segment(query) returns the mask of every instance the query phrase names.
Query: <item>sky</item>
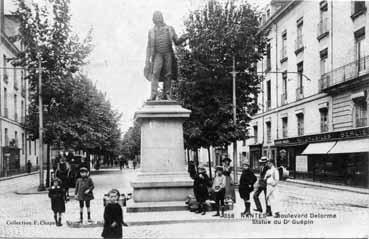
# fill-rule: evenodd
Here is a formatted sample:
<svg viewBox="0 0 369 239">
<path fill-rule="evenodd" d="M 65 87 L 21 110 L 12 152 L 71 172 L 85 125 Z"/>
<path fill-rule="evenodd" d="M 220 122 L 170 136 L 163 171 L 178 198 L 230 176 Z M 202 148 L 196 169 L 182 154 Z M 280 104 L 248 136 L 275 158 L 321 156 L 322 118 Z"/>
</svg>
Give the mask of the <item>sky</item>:
<svg viewBox="0 0 369 239">
<path fill-rule="evenodd" d="M 134 117 L 134 112 L 138 110 L 149 97 L 150 93 L 150 83 L 143 77 L 143 71 L 145 59 L 148 30 L 152 27 L 152 13 L 156 10 L 162 11 L 166 23 L 173 26 L 179 36 L 184 30 L 183 22 L 189 10 L 196 9 L 200 6 L 205 3 L 205 0 L 71 0 L 72 28 L 80 37 L 84 37 L 91 27 L 93 30 L 93 39 L 94 49 L 89 58 L 89 63 L 84 69 L 84 73 L 88 75 L 96 84 L 99 89 L 105 92 L 114 109 L 123 114 L 120 124 L 122 132 L 126 130 L 132 125 Z M 15 9 L 12 5 L 12 0 L 5 0 L 5 10 Z M 257 5 L 263 4 L 264 0 L 249 0 L 250 4 Z M 43 0 L 33 0 L 39 2 Z"/>
</svg>

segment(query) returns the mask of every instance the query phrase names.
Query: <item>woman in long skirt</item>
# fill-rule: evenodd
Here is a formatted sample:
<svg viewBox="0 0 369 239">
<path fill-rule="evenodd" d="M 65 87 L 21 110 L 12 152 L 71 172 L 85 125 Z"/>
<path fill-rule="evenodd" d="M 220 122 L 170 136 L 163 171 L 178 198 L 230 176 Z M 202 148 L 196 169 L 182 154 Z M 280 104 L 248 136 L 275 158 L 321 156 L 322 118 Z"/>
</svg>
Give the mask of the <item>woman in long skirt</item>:
<svg viewBox="0 0 369 239">
<path fill-rule="evenodd" d="M 224 158 L 223 161 L 223 174 L 226 178 L 225 195 L 225 199 L 232 199 L 233 202 L 235 202 L 235 191 L 234 189 L 232 176 L 233 168 L 234 167 L 230 166 L 231 159 L 229 158 Z"/>
</svg>

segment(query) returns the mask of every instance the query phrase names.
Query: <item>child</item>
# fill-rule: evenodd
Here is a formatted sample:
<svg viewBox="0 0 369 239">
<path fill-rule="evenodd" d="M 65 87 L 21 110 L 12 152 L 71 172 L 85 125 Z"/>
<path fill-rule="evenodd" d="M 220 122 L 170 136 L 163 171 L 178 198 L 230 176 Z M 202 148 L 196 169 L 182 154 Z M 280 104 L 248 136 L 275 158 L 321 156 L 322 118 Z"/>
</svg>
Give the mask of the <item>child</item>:
<svg viewBox="0 0 369 239">
<path fill-rule="evenodd" d="M 215 193 L 215 198 L 217 213 L 214 215 L 212 216 L 220 216 L 219 211 L 221 205 L 222 216 L 221 214 L 222 218 L 224 215 L 224 205 L 225 191 L 226 179 L 224 175 L 223 174 L 223 170 L 222 166 L 217 166 L 216 169 L 216 175 L 214 179 L 212 189 Z"/>
<path fill-rule="evenodd" d="M 80 223 L 83 223 L 83 210 L 84 204 L 86 205 L 88 218 L 88 222 L 92 222 L 91 218 L 90 207 L 90 201 L 94 199 L 93 192 L 92 192 L 94 188 L 94 184 L 92 180 L 89 176 L 89 173 L 87 168 L 83 167 L 81 168 L 80 169 L 80 173 L 81 177 L 77 179 L 76 183 L 75 192 L 76 198 L 79 202 L 80 206 Z"/>
<path fill-rule="evenodd" d="M 56 177 L 53 181 L 53 185 L 49 190 L 48 196 L 50 197 L 51 201 L 51 207 L 54 213 L 54 217 L 56 224 L 56 226 L 62 226 L 61 219 L 61 214 L 65 212 L 65 193 L 63 189 L 60 185 L 61 184 L 61 180 L 57 178 Z"/>
<path fill-rule="evenodd" d="M 239 187 L 239 191 L 240 197 L 244 200 L 245 206 L 245 211 L 240 215 L 248 216 L 251 214 L 250 211 L 250 207 L 251 203 L 249 201 L 250 197 L 250 193 L 254 190 L 254 186 L 253 186 L 257 179 L 253 172 L 249 169 L 249 164 L 245 162 L 243 164 L 243 169 L 240 180 Z"/>
<path fill-rule="evenodd" d="M 102 233 L 102 237 L 105 238 L 122 238 L 122 225 L 127 227 L 127 225 L 123 220 L 123 212 L 122 208 L 118 203 L 118 202 L 120 195 L 119 191 L 117 189 L 113 189 L 108 193 L 109 195 L 109 201 L 110 201 L 106 206 L 104 212 L 104 228 Z"/>
<path fill-rule="evenodd" d="M 202 215 L 206 215 L 206 208 L 205 201 L 210 198 L 209 197 L 208 187 L 212 186 L 211 185 L 210 180 L 208 176 L 204 167 L 199 167 L 198 171 L 198 175 L 195 177 L 194 184 L 194 190 L 196 199 L 199 203 L 199 207 L 196 213 L 202 213 Z"/>
</svg>

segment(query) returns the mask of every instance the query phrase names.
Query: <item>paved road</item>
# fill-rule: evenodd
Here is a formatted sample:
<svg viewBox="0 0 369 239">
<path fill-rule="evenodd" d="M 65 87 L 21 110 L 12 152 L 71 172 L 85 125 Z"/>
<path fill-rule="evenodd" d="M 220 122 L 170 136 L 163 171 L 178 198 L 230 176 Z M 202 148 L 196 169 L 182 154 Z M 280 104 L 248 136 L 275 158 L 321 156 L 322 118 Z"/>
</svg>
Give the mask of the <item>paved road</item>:
<svg viewBox="0 0 369 239">
<path fill-rule="evenodd" d="M 280 224 L 275 224 L 273 219 L 269 220 L 271 224 L 258 224 L 262 223 L 268 223 L 268 220 L 260 219 L 256 220 L 240 218 L 240 212 L 244 209 L 239 197 L 233 211 L 234 219 L 214 219 L 210 213 L 204 216 L 187 212 L 133 213 L 125 214 L 125 220 L 132 225 L 123 230 L 124 238 L 205 238 L 286 237 L 298 236 L 303 237 L 346 237 L 350 236 L 359 237 L 368 237 L 369 233 L 368 225 L 369 217 L 369 195 L 354 193 L 287 183 L 281 183 L 279 187 L 281 194 L 281 211 L 289 221 L 286 225 L 282 219 Z M 50 209 L 50 203 L 46 194 L 26 195 L 18 195 L 13 192 L 25 190 L 36 186 L 38 181 L 38 174 L 0 182 L 0 237 L 36 237 L 99 238 L 102 228 L 97 224 L 82 228 L 75 228 L 68 226 L 64 223 L 63 227 L 56 227 L 48 224 L 53 221 L 53 215 Z M 96 186 L 95 198 L 92 202 L 92 217 L 97 221 L 101 221 L 103 211 L 102 200 L 103 194 L 113 187 L 125 192 L 131 191 L 129 184 L 130 179 L 134 178 L 137 171 L 129 170 L 116 170 L 104 170 L 92 176 Z M 77 221 L 79 216 L 78 202 L 72 201 L 67 204 L 67 211 L 63 220 Z M 293 221 L 294 223 L 301 222 L 306 224 L 293 224 L 290 213 L 308 217 Z M 336 218 L 319 218 L 319 214 Z M 311 212 L 316 216 L 311 219 Z"/>
</svg>

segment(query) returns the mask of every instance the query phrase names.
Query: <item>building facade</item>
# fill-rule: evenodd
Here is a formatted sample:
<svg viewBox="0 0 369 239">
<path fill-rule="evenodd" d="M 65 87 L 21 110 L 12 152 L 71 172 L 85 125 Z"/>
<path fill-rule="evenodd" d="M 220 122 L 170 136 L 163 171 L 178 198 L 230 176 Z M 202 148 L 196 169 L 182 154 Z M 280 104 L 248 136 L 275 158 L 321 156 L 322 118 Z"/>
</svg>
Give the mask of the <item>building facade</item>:
<svg viewBox="0 0 369 239">
<path fill-rule="evenodd" d="M 22 46 L 20 41 L 14 38 L 18 33 L 18 22 L 12 15 L 4 15 L 4 5 L 3 0 L 1 2 L 0 32 L 1 36 L 0 47 L 0 111 L 0 177 L 25 172 L 28 159 L 34 168 L 38 165 L 38 150 L 39 152 L 38 142 L 29 140 L 24 125 L 29 102 L 28 84 L 25 78 L 25 72 L 22 68 L 15 67 L 12 63 Z"/>
<path fill-rule="evenodd" d="M 261 21 L 262 23 L 260 33 L 267 37 L 268 43 L 264 59 L 258 63 L 258 71 L 263 77 L 260 94 L 258 98 L 259 110 L 250 123 L 250 139 L 246 141 L 245 153 L 253 168 L 258 167 L 258 159 L 264 155 L 275 160 L 277 164 L 288 168 L 292 177 L 364 187 L 368 187 L 368 172 L 369 130 L 368 123 L 369 57 L 369 1 L 272 1 Z"/>
</svg>

